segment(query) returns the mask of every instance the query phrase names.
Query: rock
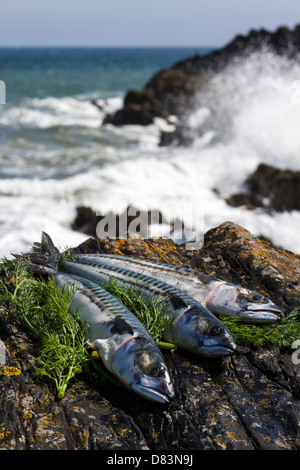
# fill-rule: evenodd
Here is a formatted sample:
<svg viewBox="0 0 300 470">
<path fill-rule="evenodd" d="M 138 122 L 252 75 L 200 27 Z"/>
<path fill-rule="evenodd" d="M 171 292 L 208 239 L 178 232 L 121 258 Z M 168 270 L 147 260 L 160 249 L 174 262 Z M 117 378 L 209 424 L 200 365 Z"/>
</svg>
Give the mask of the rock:
<svg viewBox="0 0 300 470">
<path fill-rule="evenodd" d="M 151 210 L 145 211 L 129 205 L 122 213 L 118 214 L 112 212 L 101 214 L 97 214 L 93 209 L 86 207 L 79 207 L 76 209 L 77 213 L 74 221 L 71 225 L 72 229 L 92 236 L 96 236 L 103 238 L 127 237 L 128 232 L 131 234 L 136 233 L 140 235 L 144 238 L 149 238 L 149 234 L 155 231 L 161 235 L 165 230 L 168 235 L 172 235 L 173 239 L 180 243 L 187 240 L 183 237 L 188 235 L 193 232 L 184 227 L 184 222 L 176 218 L 172 220 L 168 221 L 159 210 Z M 178 232 L 182 231 L 182 234 Z"/>
<path fill-rule="evenodd" d="M 232 59 L 239 57 L 245 57 L 252 52 L 267 48 L 277 54 L 295 58 L 300 51 L 300 24 L 293 31 L 285 27 L 281 27 L 273 33 L 265 30 L 251 30 L 247 36 L 239 35 L 224 47 L 202 56 L 196 55 L 157 72 L 140 91 L 131 90 L 126 94 L 123 108 L 105 118 L 104 123 L 110 123 L 115 125 L 132 124 L 148 125 L 152 123 L 155 117 L 160 117 L 166 119 L 171 115 L 175 115 L 184 121 L 185 115 L 193 110 L 195 106 L 199 106 L 199 101 L 194 99 L 198 92 L 207 88 L 212 77 L 226 67 Z"/>
<path fill-rule="evenodd" d="M 258 207 L 263 207 L 269 211 L 274 210 L 278 212 L 296 210 L 300 210 L 300 171 L 285 170 L 277 168 L 264 164 L 260 164 L 254 173 L 247 178 L 244 184 L 247 192 L 233 195 L 226 200 L 229 205 L 236 206 L 244 205 L 249 209 L 254 209 Z"/>
<path fill-rule="evenodd" d="M 35 346 L 21 325 L 0 323 L 0 339 L 5 343 L 8 353 L 5 367 L 0 365 L 0 449 L 23 449 L 132 450 L 170 451 L 203 450 L 300 450 L 300 366 L 292 363 L 290 350 L 281 350 L 277 347 L 238 347 L 237 352 L 230 358 L 213 359 L 196 357 L 179 349 L 174 353 L 166 352 L 165 356 L 173 380 L 176 396 L 168 406 L 154 404 L 119 388 L 105 381 L 97 387 L 83 376 L 71 385 L 62 401 L 57 401 L 52 389 L 46 384 L 36 380 L 34 374 Z M 74 249 L 75 252 L 96 252 L 126 254 L 195 268 L 214 276 L 252 288 L 272 298 L 286 313 L 299 305 L 300 297 L 299 275 L 300 269 L 300 257 L 290 252 L 273 247 L 267 242 L 256 238 L 242 227 L 228 222 L 206 232 L 203 249 L 196 251 L 187 251 L 169 239 L 145 239 L 135 236 L 125 239 L 89 239 Z"/>
<path fill-rule="evenodd" d="M 144 126 L 149 125 L 153 123 L 153 116 L 149 115 L 137 106 L 130 106 L 124 111 L 123 109 L 118 110 L 113 114 L 107 114 L 103 120 L 103 125 L 108 124 L 112 124 L 116 126 L 127 125 L 140 125 Z"/>
<path fill-rule="evenodd" d="M 183 125 L 179 124 L 181 125 L 176 125 L 175 131 L 161 131 L 160 136 L 159 146 L 168 146 L 172 145 L 177 146 L 189 146 L 194 142 L 195 138 L 195 134 L 194 130 L 184 124 Z"/>
<path fill-rule="evenodd" d="M 300 256 L 294 254 L 289 251 L 272 246 L 269 241 L 254 237 L 251 233 L 243 228 L 228 222 L 206 233 L 203 247 L 198 253 L 194 255 L 190 263 L 193 267 L 206 272 L 210 275 L 236 283 L 260 292 L 272 298 L 286 313 L 299 306 L 300 296 Z"/>
<path fill-rule="evenodd" d="M 81 206 L 76 208 L 76 216 L 74 221 L 71 225 L 72 229 L 88 235 L 95 236 L 96 234 L 96 227 L 99 220 L 95 211 L 88 207 Z"/>
</svg>

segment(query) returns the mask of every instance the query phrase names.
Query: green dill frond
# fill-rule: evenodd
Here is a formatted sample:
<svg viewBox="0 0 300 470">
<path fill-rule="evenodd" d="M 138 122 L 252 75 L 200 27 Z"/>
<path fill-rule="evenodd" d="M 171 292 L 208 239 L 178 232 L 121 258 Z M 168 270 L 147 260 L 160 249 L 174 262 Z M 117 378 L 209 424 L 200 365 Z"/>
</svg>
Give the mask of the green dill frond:
<svg viewBox="0 0 300 470">
<path fill-rule="evenodd" d="M 70 381 L 77 374 L 90 363 L 93 368 L 95 361 L 87 348 L 83 326 L 79 318 L 70 313 L 70 303 L 76 289 L 68 287 L 64 289 L 59 288 L 53 278 L 47 281 L 36 277 L 26 269 L 26 263 L 19 260 L 3 258 L 0 262 L 0 267 L 5 283 L 0 278 L 0 296 L 9 304 L 9 310 L 6 315 L 22 322 L 29 330 L 37 343 L 36 376 L 46 378 L 55 384 L 58 397 L 62 398 Z M 165 344 L 161 341 L 164 331 L 172 326 L 173 322 L 170 318 L 168 307 L 168 299 L 161 297 L 148 298 L 137 286 L 122 286 L 116 280 L 112 279 L 100 286 L 104 288 L 121 302 L 139 319 L 159 346 L 168 349 L 177 349 L 174 345 Z M 272 344 L 277 345 L 281 348 L 292 348 L 292 344 L 300 338 L 300 322 L 298 310 L 294 309 L 280 323 L 273 325 L 257 325 L 245 324 L 237 317 L 220 317 L 221 321 L 227 326 L 237 344 L 266 346 Z M 76 255 L 70 250 L 66 250 L 62 255 L 61 259 L 76 259 Z M 97 373 L 101 372 L 96 363 Z"/>
<path fill-rule="evenodd" d="M 295 307 L 288 315 L 282 319 L 281 323 L 277 326 L 278 332 L 279 330 L 281 336 L 278 340 L 278 345 L 282 348 L 290 348 L 293 342 L 300 338 L 300 324 L 299 309 Z"/>
<path fill-rule="evenodd" d="M 74 261 L 77 259 L 76 256 L 71 247 L 66 246 L 63 250 L 59 250 L 60 255 L 59 253 L 58 265 L 58 269 L 60 269 L 61 264 L 65 261 L 69 260 L 70 261 Z"/>
<path fill-rule="evenodd" d="M 70 313 L 69 308 L 75 289 L 68 287 L 64 289 L 59 288 L 53 279 L 46 280 L 39 278 L 28 272 L 24 263 L 18 260 L 3 259 L 0 263 L 0 268 L 9 282 L 5 284 L 0 279 L 0 295 L 10 306 L 8 315 L 12 318 L 22 322 L 29 330 L 36 342 L 37 354 L 35 375 L 40 378 L 46 378 L 55 384 L 58 398 L 62 398 L 71 379 L 90 361 L 93 368 L 96 362 L 91 356 L 86 344 L 83 326 L 80 319 Z M 164 330 L 173 324 L 168 315 L 165 299 L 161 298 L 149 299 L 136 287 L 121 287 L 114 279 L 103 286 L 118 299 L 139 318 L 158 345 L 167 349 L 176 349 L 176 346 L 162 343 L 160 341 Z M 64 252 L 61 259 L 75 259 L 73 252 Z M 98 374 L 103 369 L 97 368 Z"/>
<path fill-rule="evenodd" d="M 47 281 L 34 278 L 19 261 L 14 260 L 10 261 L 4 260 L 0 265 L 10 283 L 7 285 L 0 281 L 0 295 L 10 306 L 9 316 L 24 323 L 36 341 L 38 356 L 36 360 L 37 367 L 34 374 L 39 377 L 46 377 L 55 383 L 58 397 L 62 398 L 70 381 L 81 369 L 83 364 L 90 359 L 86 344 L 83 327 L 79 319 L 70 313 L 69 308 L 74 292 L 72 288 L 61 290 L 52 278 Z"/>
<path fill-rule="evenodd" d="M 282 319 L 280 323 L 271 325 L 258 325 L 243 323 L 240 318 L 231 316 L 232 317 L 219 316 L 224 325 L 228 328 L 237 344 L 244 345 L 255 345 L 266 346 L 271 344 L 275 344 L 281 348 L 291 348 L 292 343 L 300 337 L 300 322 L 298 309 L 293 309 L 287 316 Z"/>
<path fill-rule="evenodd" d="M 115 297 L 138 318 L 145 327 L 156 343 L 160 343 L 163 335 L 164 331 L 172 326 L 173 322 L 168 312 L 168 308 L 166 298 L 162 297 L 157 297 L 150 299 L 136 286 L 121 286 L 116 280 L 112 279 L 100 285 Z"/>
</svg>

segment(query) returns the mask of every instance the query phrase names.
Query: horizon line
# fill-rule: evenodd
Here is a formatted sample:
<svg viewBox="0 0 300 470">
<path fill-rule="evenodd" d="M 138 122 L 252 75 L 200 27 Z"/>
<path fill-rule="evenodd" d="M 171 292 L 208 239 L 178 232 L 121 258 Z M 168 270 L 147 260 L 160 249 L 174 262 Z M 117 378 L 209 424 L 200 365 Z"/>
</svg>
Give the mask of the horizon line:
<svg viewBox="0 0 300 470">
<path fill-rule="evenodd" d="M 210 48 L 223 47 L 219 45 L 159 45 L 50 45 L 52 44 L 46 45 L 1 45 L 0 43 L 0 48 L 19 48 L 17 49 L 26 48 Z"/>
</svg>

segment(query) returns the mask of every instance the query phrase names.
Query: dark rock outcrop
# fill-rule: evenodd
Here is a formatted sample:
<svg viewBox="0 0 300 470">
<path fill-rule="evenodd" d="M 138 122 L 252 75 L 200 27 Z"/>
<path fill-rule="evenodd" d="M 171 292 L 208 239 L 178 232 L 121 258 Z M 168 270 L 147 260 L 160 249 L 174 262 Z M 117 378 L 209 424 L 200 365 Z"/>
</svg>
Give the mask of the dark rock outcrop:
<svg viewBox="0 0 300 470">
<path fill-rule="evenodd" d="M 88 235 L 95 236 L 96 234 L 96 229 L 99 218 L 94 210 L 88 207 L 82 206 L 76 207 L 76 215 L 74 220 L 71 226 L 72 229 Z"/>
<path fill-rule="evenodd" d="M 263 29 L 259 30 L 251 30 L 247 36 L 239 35 L 223 48 L 203 56 L 198 55 L 186 59 L 156 73 L 142 89 L 138 91 L 131 90 L 126 94 L 123 108 L 105 118 L 103 123 L 111 123 L 115 125 L 132 124 L 146 125 L 152 123 L 155 117 L 161 117 L 166 119 L 171 115 L 176 115 L 181 119 L 194 108 L 195 94 L 209 86 L 210 78 L 222 70 L 234 59 L 241 57 L 245 57 L 252 52 L 267 48 L 277 54 L 295 58 L 300 53 L 300 24 L 293 31 L 285 27 L 281 27 L 273 33 Z"/>
<path fill-rule="evenodd" d="M 270 211 L 274 210 L 280 212 L 285 211 L 300 210 L 300 171 L 285 170 L 277 168 L 264 164 L 260 164 L 254 173 L 247 178 L 244 184 L 246 192 L 235 194 L 226 199 L 228 204 L 236 207 L 244 205 L 249 209 L 254 209 L 258 207 L 262 207 Z"/>
<path fill-rule="evenodd" d="M 74 221 L 71 225 L 72 229 L 92 236 L 105 237 L 127 237 L 127 233 L 137 233 L 144 238 L 148 238 L 149 232 L 153 223 L 161 226 L 165 224 L 169 226 L 169 232 L 173 232 L 176 227 L 184 230 L 184 222 L 177 219 L 168 221 L 161 212 L 160 210 L 149 210 L 147 211 L 136 208 L 132 206 L 128 206 L 123 212 L 117 214 L 111 211 L 107 213 L 99 214 L 89 207 L 80 206 L 76 208 L 76 216 Z M 114 233 L 109 233 L 109 227 L 107 227 L 110 218 L 116 222 L 112 224 Z"/>
<path fill-rule="evenodd" d="M 36 381 L 34 375 L 35 345 L 20 325 L 5 324 L 0 324 L 0 338 L 7 348 L 6 364 L 0 367 L 0 449 L 45 449 L 154 450 L 235 450 L 275 449 L 300 450 L 300 366 L 293 363 L 290 350 L 281 350 L 277 347 L 239 347 L 231 358 L 219 359 L 199 358 L 179 350 L 165 353 L 176 392 L 174 400 L 167 407 L 154 404 L 123 390 L 105 381 L 98 388 L 83 377 L 70 386 L 64 398 L 58 402 L 48 385 Z M 115 253 L 152 259 L 178 265 L 194 267 L 207 273 L 254 289 L 272 298 L 287 313 L 300 303 L 300 257 L 289 252 L 272 247 L 268 242 L 257 239 L 243 228 L 228 222 L 206 233 L 203 249 L 189 252 L 167 239 L 144 240 L 138 237 L 124 239 L 104 240 L 89 239 L 73 251 Z"/>
<path fill-rule="evenodd" d="M 151 218 L 155 217 L 158 223 L 164 223 L 165 221 L 162 214 L 159 210 L 155 211 L 144 211 L 129 205 L 121 214 L 116 214 L 112 212 L 100 214 L 96 213 L 92 208 L 81 206 L 76 208 L 76 216 L 74 221 L 71 225 L 72 229 L 89 235 L 96 236 L 97 234 L 97 226 L 102 220 L 106 219 L 110 216 L 116 219 L 116 230 L 114 234 L 115 237 L 120 237 L 126 234 L 130 228 L 130 224 L 136 219 L 142 220 L 144 225 L 142 227 L 138 227 L 140 232 L 143 233 L 147 232 L 148 227 L 151 222 Z M 121 219 L 124 223 L 120 223 Z"/>
</svg>

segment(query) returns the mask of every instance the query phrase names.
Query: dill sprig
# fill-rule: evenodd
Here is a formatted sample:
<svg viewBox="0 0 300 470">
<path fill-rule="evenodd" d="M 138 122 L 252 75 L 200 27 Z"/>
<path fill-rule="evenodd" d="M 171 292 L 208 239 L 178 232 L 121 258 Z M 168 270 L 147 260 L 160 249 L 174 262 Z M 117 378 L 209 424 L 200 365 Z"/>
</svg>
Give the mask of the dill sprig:
<svg viewBox="0 0 300 470">
<path fill-rule="evenodd" d="M 149 299 L 136 285 L 128 286 L 120 285 L 116 280 L 111 278 L 110 280 L 100 285 L 102 287 L 115 297 L 138 318 L 158 345 L 167 349 L 176 349 L 177 346 L 162 342 L 162 337 L 165 330 L 171 327 L 174 321 L 170 316 L 168 312 L 167 299 L 161 296 L 156 297 Z"/>
<path fill-rule="evenodd" d="M 63 250 L 59 250 L 60 255 L 59 253 L 58 265 L 58 269 L 60 269 L 60 267 L 63 262 L 64 261 L 69 260 L 74 261 L 78 258 L 76 258 L 76 254 L 74 253 L 72 248 L 68 246 L 65 246 Z"/>
<path fill-rule="evenodd" d="M 75 289 L 68 287 L 64 289 L 59 288 L 53 279 L 44 280 L 36 277 L 26 269 L 26 264 L 18 260 L 11 260 L 3 258 L 0 262 L 0 268 L 6 278 L 6 284 L 0 279 L 0 296 L 9 304 L 9 317 L 24 323 L 36 341 L 37 353 L 35 375 L 40 378 L 46 378 L 55 384 L 58 398 L 63 397 L 69 383 L 82 369 L 90 360 L 92 367 L 108 379 L 110 374 L 105 373 L 88 349 L 85 339 L 84 328 L 79 318 L 70 313 L 69 308 Z M 112 279 L 103 286 L 116 297 L 139 318 L 159 346 L 168 349 L 176 349 L 176 345 L 160 342 L 164 329 L 170 327 L 172 322 L 167 315 L 164 299 L 148 299 L 138 288 L 121 286 Z M 61 256 L 61 260 L 74 255 L 69 251 L 65 251 Z"/>
<path fill-rule="evenodd" d="M 9 306 L 8 315 L 26 325 L 36 341 L 37 349 L 36 368 L 35 372 L 36 376 L 46 378 L 55 383 L 58 398 L 63 397 L 70 381 L 90 363 L 100 374 L 99 365 L 90 353 L 86 344 L 83 325 L 78 317 L 71 314 L 69 308 L 74 292 L 74 288 L 60 289 L 53 279 L 45 280 L 36 277 L 26 269 L 25 264 L 18 260 L 10 260 L 5 258 L 0 261 L 0 268 L 5 278 L 5 284 L 0 278 L 0 295 Z M 173 323 L 168 314 L 167 299 L 158 297 L 151 299 L 145 296 L 137 286 L 121 286 L 115 279 L 100 285 L 113 295 L 138 317 L 159 346 L 169 349 L 176 349 L 176 346 L 161 342 L 164 330 L 170 327 Z M 275 344 L 282 348 L 291 348 L 294 341 L 300 338 L 300 323 L 298 311 L 295 309 L 278 324 L 272 325 L 256 325 L 244 324 L 238 317 L 220 317 L 221 321 L 228 327 L 237 344 L 265 346 L 271 344 Z M 72 257 L 73 253 L 67 250 L 63 256 Z M 103 375 L 109 378 L 104 370 Z"/>
<path fill-rule="evenodd" d="M 0 280 L 0 296 L 9 304 L 11 317 L 22 322 L 27 326 L 37 345 L 37 354 L 35 375 L 39 377 L 46 377 L 55 383 L 58 398 L 62 398 L 71 379 L 82 370 L 82 365 L 90 359 L 85 340 L 84 332 L 80 319 L 69 313 L 69 306 L 75 291 L 71 288 L 61 290 L 52 278 L 47 281 L 40 279 L 35 279 L 20 262 L 13 260 L 6 260 L 0 264 L 10 282 L 7 286 Z"/>
<path fill-rule="evenodd" d="M 229 316 L 231 317 L 220 316 L 220 318 L 223 323 L 230 331 L 237 344 L 248 346 L 254 345 L 265 346 L 272 344 L 276 345 L 283 349 L 285 348 L 289 349 L 294 341 L 300 338 L 300 322 L 298 309 L 294 309 L 285 317 L 283 317 L 280 323 L 270 325 L 264 324 L 258 325 L 242 323 L 242 320 L 237 317 Z"/>
</svg>

